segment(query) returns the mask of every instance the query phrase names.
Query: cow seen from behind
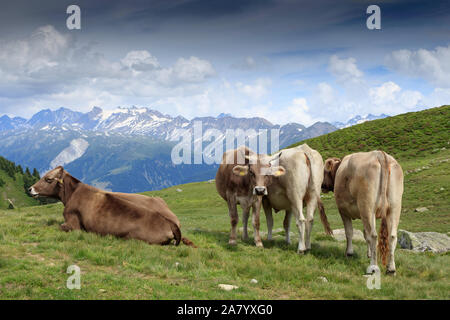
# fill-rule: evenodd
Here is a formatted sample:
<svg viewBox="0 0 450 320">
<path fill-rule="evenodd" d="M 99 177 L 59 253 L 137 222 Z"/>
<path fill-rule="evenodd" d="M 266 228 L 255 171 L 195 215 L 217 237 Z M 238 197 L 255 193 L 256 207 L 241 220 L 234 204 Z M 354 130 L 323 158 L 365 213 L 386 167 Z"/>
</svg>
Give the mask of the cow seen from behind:
<svg viewBox="0 0 450 320">
<path fill-rule="evenodd" d="M 368 248 L 367 254 L 370 259 L 370 264 L 366 273 L 372 273 L 378 270 L 377 261 L 377 237 L 378 239 L 378 248 L 383 265 L 387 265 L 386 273 L 394 275 L 396 270 L 394 256 L 397 240 L 397 230 L 400 217 L 403 189 L 403 172 L 401 166 L 393 157 L 382 151 L 374 151 L 370 152 L 360 152 L 345 156 L 342 160 L 335 158 L 326 159 L 324 171 L 324 180 L 322 186 L 324 192 L 333 191 L 338 209 L 344 224 L 347 243 L 346 254 L 349 256 L 353 255 L 352 239 L 353 233 L 352 220 L 361 219 L 364 226 L 364 235 Z M 381 218 L 381 224 L 379 238 L 376 231 L 376 218 Z"/>
</svg>

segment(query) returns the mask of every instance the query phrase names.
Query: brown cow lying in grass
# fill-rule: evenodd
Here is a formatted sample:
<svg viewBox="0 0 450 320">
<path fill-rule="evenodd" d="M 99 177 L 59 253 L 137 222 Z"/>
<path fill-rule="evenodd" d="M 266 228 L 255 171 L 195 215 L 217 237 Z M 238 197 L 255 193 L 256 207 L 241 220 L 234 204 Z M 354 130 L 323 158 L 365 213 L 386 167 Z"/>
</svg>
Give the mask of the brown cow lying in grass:
<svg viewBox="0 0 450 320">
<path fill-rule="evenodd" d="M 192 242 L 181 236 L 180 223 L 176 216 L 162 199 L 158 197 L 149 197 L 142 195 L 110 192 L 106 192 L 83 183 L 66 172 L 63 167 L 59 166 L 49 172 L 29 189 L 29 193 L 34 197 L 50 197 L 58 199 L 64 204 L 65 208 L 63 214 L 65 221 L 61 226 L 62 231 L 83 230 L 103 235 L 111 234 L 118 237 L 139 239 L 151 244 L 170 244 L 175 238 L 176 246 L 182 241 L 187 245 L 194 246 Z"/>
</svg>

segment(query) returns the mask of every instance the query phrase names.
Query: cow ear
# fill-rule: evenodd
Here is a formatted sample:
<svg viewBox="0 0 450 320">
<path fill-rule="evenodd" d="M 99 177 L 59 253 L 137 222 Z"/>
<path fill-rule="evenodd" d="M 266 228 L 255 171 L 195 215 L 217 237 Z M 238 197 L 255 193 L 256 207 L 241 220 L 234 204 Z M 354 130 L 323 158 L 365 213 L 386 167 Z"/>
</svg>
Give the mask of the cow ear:
<svg viewBox="0 0 450 320">
<path fill-rule="evenodd" d="M 339 159 L 334 159 L 336 160 L 332 160 L 332 169 L 331 169 L 333 176 L 335 176 L 338 169 L 341 163 L 341 160 Z"/>
<path fill-rule="evenodd" d="M 278 167 L 273 167 L 273 175 L 277 177 L 284 175 L 286 172 L 285 168 L 281 166 L 276 166 Z"/>
<path fill-rule="evenodd" d="M 251 155 L 246 155 L 245 158 L 248 162 L 248 163 L 252 164 L 256 164 L 258 159 L 258 156 L 253 154 L 249 154 Z"/>
<path fill-rule="evenodd" d="M 327 159 L 325 163 L 325 170 L 327 171 L 331 171 L 333 167 L 333 159 Z"/>
<path fill-rule="evenodd" d="M 233 167 L 233 174 L 237 175 L 238 176 L 244 176 L 248 174 L 248 166 L 235 165 L 237 166 Z"/>
</svg>

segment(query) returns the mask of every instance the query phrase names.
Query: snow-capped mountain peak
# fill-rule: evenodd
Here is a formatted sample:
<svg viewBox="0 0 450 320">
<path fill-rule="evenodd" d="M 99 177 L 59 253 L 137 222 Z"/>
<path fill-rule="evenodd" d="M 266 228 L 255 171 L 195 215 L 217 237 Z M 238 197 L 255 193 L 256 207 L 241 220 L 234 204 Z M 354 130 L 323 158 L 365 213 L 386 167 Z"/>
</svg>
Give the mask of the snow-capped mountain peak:
<svg viewBox="0 0 450 320">
<path fill-rule="evenodd" d="M 389 117 L 390 116 L 385 114 L 375 115 L 371 114 L 367 114 L 363 116 L 357 115 L 351 118 L 344 123 L 342 122 L 333 122 L 332 124 L 336 127 L 340 129 L 345 128 L 358 124 L 368 121 Z"/>
</svg>

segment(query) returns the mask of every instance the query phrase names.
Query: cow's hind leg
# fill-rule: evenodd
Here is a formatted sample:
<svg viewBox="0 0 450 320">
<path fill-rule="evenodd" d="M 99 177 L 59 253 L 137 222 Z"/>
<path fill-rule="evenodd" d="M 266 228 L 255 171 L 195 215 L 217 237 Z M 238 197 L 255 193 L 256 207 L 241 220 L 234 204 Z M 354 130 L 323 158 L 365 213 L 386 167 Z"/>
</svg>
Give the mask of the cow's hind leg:
<svg viewBox="0 0 450 320">
<path fill-rule="evenodd" d="M 293 204 L 292 210 L 295 216 L 296 222 L 297 227 L 299 232 L 299 239 L 298 248 L 297 252 L 300 254 L 304 253 L 306 251 L 305 240 L 305 230 L 306 220 L 303 214 L 303 201 L 301 200 L 297 200 L 295 204 L 294 206 Z"/>
<path fill-rule="evenodd" d="M 387 266 L 386 273 L 395 275 L 396 271 L 395 260 L 395 251 L 397 243 L 397 230 L 401 209 L 401 205 L 396 205 L 388 210 L 387 221 L 388 234 L 389 244 L 389 251 L 388 262 Z"/>
<path fill-rule="evenodd" d="M 306 202 L 306 213 L 305 234 L 305 242 L 306 250 L 310 250 L 311 248 L 311 234 L 313 226 L 314 218 L 314 212 L 317 206 L 317 198 L 315 197 L 309 197 L 309 198 Z"/>
<path fill-rule="evenodd" d="M 340 214 L 343 221 L 345 232 L 347 244 L 346 249 L 346 256 L 353 256 L 354 253 L 352 244 L 353 232 L 352 219 L 344 214 Z"/>
<path fill-rule="evenodd" d="M 372 271 L 367 273 L 371 273 L 378 269 L 377 262 L 377 256 L 376 252 L 377 238 L 375 214 L 370 211 L 365 211 L 370 214 L 361 214 L 361 218 L 364 226 L 364 232 L 366 240 L 368 247 L 368 252 L 370 255 L 370 265 L 367 269 Z"/>
<path fill-rule="evenodd" d="M 290 236 L 290 225 L 292 214 L 293 213 L 289 210 L 286 210 L 285 219 L 284 217 L 283 226 L 284 226 L 286 243 L 289 244 L 291 243 Z"/>
</svg>

